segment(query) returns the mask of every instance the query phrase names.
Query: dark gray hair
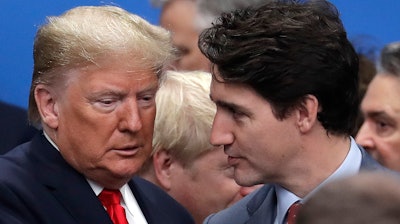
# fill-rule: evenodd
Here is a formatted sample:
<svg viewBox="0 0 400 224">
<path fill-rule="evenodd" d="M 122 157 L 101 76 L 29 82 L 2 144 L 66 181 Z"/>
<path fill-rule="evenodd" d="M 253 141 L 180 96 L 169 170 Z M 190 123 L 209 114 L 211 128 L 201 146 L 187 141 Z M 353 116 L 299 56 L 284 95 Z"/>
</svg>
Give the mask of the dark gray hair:
<svg viewBox="0 0 400 224">
<path fill-rule="evenodd" d="M 393 42 L 388 44 L 382 49 L 380 57 L 379 66 L 379 73 L 382 73 L 395 75 L 400 77 L 400 42 Z"/>
</svg>

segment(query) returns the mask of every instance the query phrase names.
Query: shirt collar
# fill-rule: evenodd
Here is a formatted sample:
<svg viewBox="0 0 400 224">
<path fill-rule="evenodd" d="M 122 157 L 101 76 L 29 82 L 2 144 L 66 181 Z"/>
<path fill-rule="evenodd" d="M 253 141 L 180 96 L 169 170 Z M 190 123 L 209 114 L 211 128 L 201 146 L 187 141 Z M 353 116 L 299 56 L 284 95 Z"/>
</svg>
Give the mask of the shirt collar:
<svg viewBox="0 0 400 224">
<path fill-rule="evenodd" d="M 321 187 L 327 183 L 337 179 L 356 174 L 358 173 L 360 168 L 362 157 L 361 153 L 353 137 L 350 137 L 351 142 L 349 151 L 345 159 L 337 170 L 326 179 L 303 199 L 300 198 L 291 192 L 282 187 L 278 185 L 275 185 L 275 189 L 277 196 L 277 215 L 275 220 L 275 224 L 279 223 L 283 223 L 286 213 L 289 207 L 295 202 L 300 200 L 306 200 L 315 192 Z"/>
<path fill-rule="evenodd" d="M 129 223 L 142 223 L 147 224 L 147 222 L 136 199 L 131 190 L 129 187 L 128 183 L 126 183 L 119 189 L 121 193 L 122 197 L 121 200 L 121 204 L 125 209 L 127 213 L 127 219 Z M 95 182 L 86 178 L 86 179 L 96 196 L 98 196 L 104 188 Z M 57 146 L 46 133 L 46 132 L 43 131 L 44 135 L 54 148 L 59 151 L 59 149 Z"/>
<path fill-rule="evenodd" d="M 343 162 L 339 168 L 331 175 L 326 179 L 318 186 L 303 199 L 306 200 L 321 187 L 330 182 L 337 179 L 346 177 L 357 174 L 359 172 L 361 164 L 362 159 L 362 155 L 360 150 L 355 141 L 354 138 L 350 137 L 351 143 L 350 149 L 348 154 Z"/>
<path fill-rule="evenodd" d="M 55 144 L 44 130 L 43 131 L 44 135 L 46 138 L 54 148 L 58 151 L 60 151 L 56 144 Z"/>
<path fill-rule="evenodd" d="M 300 200 L 301 202 L 301 198 L 300 198 L 291 192 L 282 187 L 278 185 L 275 185 L 275 189 L 277 196 L 277 210 L 276 214 L 277 214 L 275 221 L 275 223 L 283 223 L 286 213 L 289 207 L 295 202 Z"/>
</svg>

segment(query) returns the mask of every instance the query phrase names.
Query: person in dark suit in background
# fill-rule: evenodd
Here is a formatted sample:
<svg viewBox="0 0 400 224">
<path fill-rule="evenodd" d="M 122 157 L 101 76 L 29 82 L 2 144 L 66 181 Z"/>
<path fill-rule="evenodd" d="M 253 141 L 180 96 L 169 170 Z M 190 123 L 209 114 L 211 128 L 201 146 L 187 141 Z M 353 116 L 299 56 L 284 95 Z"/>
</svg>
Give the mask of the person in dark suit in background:
<svg viewBox="0 0 400 224">
<path fill-rule="evenodd" d="M 4 102 L 0 101 L 0 137 L 0 155 L 7 152 L 16 146 L 25 142 L 29 141 L 35 134 L 38 130 L 34 127 L 29 124 L 27 115 L 27 111 L 17 106 Z"/>
<path fill-rule="evenodd" d="M 42 124 L 43 132 L 35 136 L 29 143 L 21 145 L 0 157 L 0 223 L 59 223 L 154 223 L 195 223 L 189 213 L 178 203 L 159 188 L 149 182 L 134 176 L 151 153 L 153 132 L 156 109 L 155 96 L 166 66 L 172 61 L 174 51 L 169 33 L 161 27 L 153 26 L 141 18 L 118 7 L 110 6 L 84 6 L 74 8 L 57 17 L 49 17 L 48 22 L 39 29 L 36 35 L 34 45 L 34 68 L 29 103 L 29 118 L 31 122 Z"/>
<path fill-rule="evenodd" d="M 356 174 L 362 170 L 387 170 L 371 158 L 365 150 L 357 145 L 351 134 L 355 126 L 359 103 L 358 90 L 358 56 L 348 38 L 336 8 L 328 1 L 318 1 L 275 1 L 259 7 L 237 10 L 230 13 L 222 14 L 212 27 L 204 30 L 199 37 L 199 48 L 213 64 L 210 97 L 216 104 L 217 110 L 213 123 L 210 142 L 214 145 L 223 145 L 228 158 L 228 163 L 234 167 L 234 178 L 239 185 L 246 186 L 261 184 L 265 185 L 226 209 L 207 217 L 204 223 L 215 224 L 227 223 L 232 224 L 253 223 L 274 224 L 292 223 L 295 209 L 313 191 L 329 181 Z"/>
</svg>

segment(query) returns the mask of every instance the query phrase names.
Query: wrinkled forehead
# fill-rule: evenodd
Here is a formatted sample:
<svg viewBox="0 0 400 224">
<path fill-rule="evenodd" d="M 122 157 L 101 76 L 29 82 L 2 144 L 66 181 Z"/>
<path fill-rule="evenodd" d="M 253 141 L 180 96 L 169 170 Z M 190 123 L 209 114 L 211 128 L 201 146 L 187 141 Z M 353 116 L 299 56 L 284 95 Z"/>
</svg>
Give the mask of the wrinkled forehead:
<svg viewBox="0 0 400 224">
<path fill-rule="evenodd" d="M 53 78 L 54 82 L 48 84 L 58 88 L 65 87 L 76 81 L 78 81 L 85 77 L 89 76 L 96 77 L 96 74 L 105 74 L 111 79 L 113 79 L 121 76 L 128 77 L 135 80 L 140 81 L 152 80 L 158 84 L 161 82 L 162 78 L 159 70 L 149 65 L 147 65 L 140 60 L 133 57 L 109 57 L 101 60 L 97 60 L 96 62 L 85 64 L 78 66 L 72 66 L 58 69 L 52 72 L 59 78 L 54 79 Z"/>
</svg>

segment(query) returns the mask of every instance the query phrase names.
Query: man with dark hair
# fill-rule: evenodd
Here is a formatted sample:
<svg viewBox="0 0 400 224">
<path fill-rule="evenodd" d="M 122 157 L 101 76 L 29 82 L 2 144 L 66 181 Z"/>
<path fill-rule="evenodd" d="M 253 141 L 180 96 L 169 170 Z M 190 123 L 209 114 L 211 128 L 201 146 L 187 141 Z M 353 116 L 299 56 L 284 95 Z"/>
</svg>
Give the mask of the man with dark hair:
<svg viewBox="0 0 400 224">
<path fill-rule="evenodd" d="M 382 49 L 378 66 L 378 71 L 369 85 L 361 104 L 361 111 L 365 119 L 356 137 L 357 142 L 361 145 L 378 161 L 385 166 L 393 170 L 400 171 L 400 103 L 399 99 L 400 95 L 400 42 L 393 42 L 388 44 Z"/>
<path fill-rule="evenodd" d="M 208 217 L 204 223 L 289 223 L 292 214 L 288 214 L 289 208 L 306 198 L 311 192 L 325 183 L 335 179 L 355 174 L 362 170 L 384 170 L 381 166 L 368 155 L 365 150 L 358 146 L 350 135 L 354 128 L 359 104 L 358 91 L 358 57 L 352 45 L 349 41 L 335 6 L 327 1 L 281 1 L 266 4 L 258 8 L 250 8 L 223 14 L 212 27 L 202 32 L 199 39 L 199 48 L 213 64 L 213 77 L 210 96 L 217 106 L 211 136 L 211 143 L 215 145 L 223 145 L 230 165 L 234 166 L 234 177 L 237 183 L 244 186 L 251 186 L 257 184 L 267 184 L 231 207 Z"/>
</svg>

